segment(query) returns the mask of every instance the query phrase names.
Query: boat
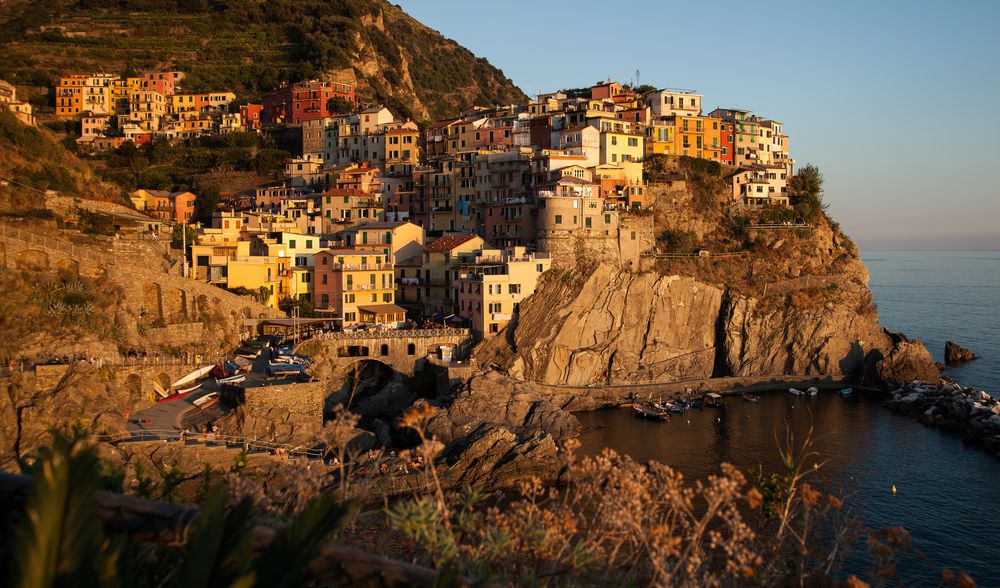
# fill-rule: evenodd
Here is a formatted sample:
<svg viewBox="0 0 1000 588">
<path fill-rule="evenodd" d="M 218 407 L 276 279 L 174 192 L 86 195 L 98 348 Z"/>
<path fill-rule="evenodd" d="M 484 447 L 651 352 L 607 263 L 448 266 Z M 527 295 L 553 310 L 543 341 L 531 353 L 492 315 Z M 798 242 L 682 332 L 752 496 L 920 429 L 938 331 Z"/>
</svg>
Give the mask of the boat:
<svg viewBox="0 0 1000 588">
<path fill-rule="evenodd" d="M 268 363 L 268 373 L 273 376 L 276 375 L 296 375 L 305 373 L 305 367 L 301 365 L 292 363 Z"/>
<path fill-rule="evenodd" d="M 847 397 L 852 395 L 853 393 L 853 388 L 847 388 L 840 390 L 839 394 L 843 397 Z"/>
<path fill-rule="evenodd" d="M 207 404 L 214 400 L 218 400 L 219 396 L 219 392 L 211 392 L 193 401 L 193 404 L 197 407 L 203 407 Z"/>
<path fill-rule="evenodd" d="M 721 395 L 717 393 L 711 392 L 705 395 L 703 399 L 703 403 L 705 407 L 721 408 L 725 408 L 725 404 Z"/>
<path fill-rule="evenodd" d="M 705 407 L 702 401 L 698 400 L 693 400 L 688 403 L 691 409 L 692 408 L 701 409 Z"/>
<path fill-rule="evenodd" d="M 818 395 L 819 391 L 818 388 L 814 387 L 809 387 L 811 388 L 808 388 L 806 392 L 807 392 L 809 396 L 814 396 Z"/>
<path fill-rule="evenodd" d="M 174 382 L 171 386 L 175 390 L 190 384 L 209 374 L 216 366 L 213 364 L 195 370 Z"/>
<path fill-rule="evenodd" d="M 633 410 L 635 415 L 640 418 L 656 420 L 669 420 L 670 416 L 669 412 L 658 409 L 652 405 L 644 405 L 638 404 L 633 406 Z"/>
<path fill-rule="evenodd" d="M 803 396 L 806 394 L 804 391 L 796 389 L 797 388 L 789 388 L 789 393 L 796 396 Z"/>
<path fill-rule="evenodd" d="M 219 397 L 214 397 L 209 401 L 199 406 L 199 410 L 205 410 L 219 403 Z"/>
<path fill-rule="evenodd" d="M 186 396 L 200 389 L 203 384 L 200 382 L 190 387 L 175 390 L 175 393 L 160 399 L 156 402 L 161 402 L 173 400 L 181 398 Z"/>
<path fill-rule="evenodd" d="M 742 400 L 755 403 L 759 402 L 760 397 L 756 395 L 744 394 L 741 395 Z"/>
<path fill-rule="evenodd" d="M 658 410 L 663 411 L 670 413 L 680 413 L 687 409 L 679 401 L 671 403 L 667 402 L 662 402 L 654 403 L 653 407 Z"/>
<path fill-rule="evenodd" d="M 246 374 L 238 374 L 223 378 L 218 378 L 215 380 L 217 384 L 232 384 L 239 383 L 243 382 L 246 378 Z"/>
<path fill-rule="evenodd" d="M 237 371 L 241 370 L 248 371 L 252 368 L 253 362 L 245 357 L 236 356 L 232 363 L 237 366 L 237 370 L 232 371 Z"/>
<path fill-rule="evenodd" d="M 162 387 L 158 382 L 154 381 L 152 384 L 154 391 L 160 398 L 164 398 L 169 396 L 169 392 Z"/>
</svg>

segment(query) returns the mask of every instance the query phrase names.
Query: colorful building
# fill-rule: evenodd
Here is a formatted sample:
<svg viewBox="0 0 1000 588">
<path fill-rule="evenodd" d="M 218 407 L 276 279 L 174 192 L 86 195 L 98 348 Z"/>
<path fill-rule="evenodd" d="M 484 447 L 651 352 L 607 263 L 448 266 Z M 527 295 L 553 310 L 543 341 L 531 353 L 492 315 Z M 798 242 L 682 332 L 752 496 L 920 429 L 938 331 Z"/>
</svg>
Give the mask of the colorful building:
<svg viewBox="0 0 1000 588">
<path fill-rule="evenodd" d="M 540 276 L 551 267 L 552 258 L 540 253 L 527 253 L 523 247 L 515 247 L 502 250 L 483 250 L 473 263 L 460 269 L 458 278 L 453 285 L 453 294 L 458 306 L 457 314 L 468 321 L 475 337 L 487 339 L 499 333 L 517 314 L 522 301 L 536 291 Z"/>
<path fill-rule="evenodd" d="M 285 84 L 264 98 L 261 113 L 261 121 L 263 125 L 285 124 L 295 126 L 301 125 L 305 121 L 326 118 L 335 114 L 330 108 L 331 101 L 336 97 L 342 98 L 353 104 L 357 103 L 355 86 L 346 83 L 311 80 L 290 85 Z"/>
<path fill-rule="evenodd" d="M 344 326 L 363 322 L 361 307 L 394 304 L 395 289 L 393 265 L 388 256 L 379 251 L 361 248 L 357 249 L 327 249 L 316 254 L 314 282 L 315 304 L 317 309 L 331 314 L 342 321 Z"/>
</svg>

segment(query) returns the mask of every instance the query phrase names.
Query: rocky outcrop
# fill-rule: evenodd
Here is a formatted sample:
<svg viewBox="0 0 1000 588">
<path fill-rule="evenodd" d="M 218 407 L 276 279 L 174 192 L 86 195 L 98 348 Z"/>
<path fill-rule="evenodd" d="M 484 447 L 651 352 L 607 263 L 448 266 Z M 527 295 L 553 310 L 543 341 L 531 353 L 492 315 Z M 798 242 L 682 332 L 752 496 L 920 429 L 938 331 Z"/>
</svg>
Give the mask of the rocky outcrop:
<svg viewBox="0 0 1000 588">
<path fill-rule="evenodd" d="M 977 359 L 977 355 L 973 352 L 951 341 L 947 341 L 945 344 L 945 360 L 946 364 L 958 364 Z"/>
<path fill-rule="evenodd" d="M 967 444 L 979 447 L 992 454 L 1000 456 L 1000 402 L 985 391 L 962 387 L 958 384 L 941 381 L 937 384 L 917 382 L 902 386 L 885 405 L 892 410 L 918 418 L 924 424 L 961 434 Z"/>
<path fill-rule="evenodd" d="M 443 443 L 450 443 L 468 436 L 484 425 L 499 425 L 517 435 L 528 435 L 543 432 L 557 440 L 562 440 L 577 436 L 580 426 L 576 418 L 565 409 L 573 407 L 574 399 L 568 397 L 563 404 L 558 404 L 534 390 L 530 384 L 517 383 L 491 371 L 475 376 L 464 389 L 440 407 L 428 424 L 428 432 Z"/>
<path fill-rule="evenodd" d="M 933 360 L 923 343 L 918 340 L 911 340 L 902 334 L 886 332 L 892 341 L 893 347 L 889 354 L 877 364 L 876 374 L 880 380 L 888 383 L 899 384 L 913 380 L 930 381 L 936 381 L 940 374 L 940 370 Z"/>
<path fill-rule="evenodd" d="M 784 297 L 760 298 L 691 278 L 601 264 L 585 277 L 569 271 L 545 277 L 537 293 L 523 305 L 514 333 L 483 345 L 480 363 L 500 363 L 513 378 L 569 385 L 652 382 L 719 376 L 800 375 L 861 376 L 892 349 L 892 344 L 865 303 L 867 289 L 841 290 L 835 302 L 824 300 L 789 305 Z"/>
<path fill-rule="evenodd" d="M 519 436 L 506 427 L 490 425 L 482 425 L 462 441 L 446 448 L 444 456 L 445 469 L 441 474 L 442 483 L 453 488 L 472 486 L 488 491 L 514 488 L 520 483 L 536 478 L 546 484 L 554 483 L 558 479 L 563 467 L 554 437 L 541 431 Z"/>
</svg>

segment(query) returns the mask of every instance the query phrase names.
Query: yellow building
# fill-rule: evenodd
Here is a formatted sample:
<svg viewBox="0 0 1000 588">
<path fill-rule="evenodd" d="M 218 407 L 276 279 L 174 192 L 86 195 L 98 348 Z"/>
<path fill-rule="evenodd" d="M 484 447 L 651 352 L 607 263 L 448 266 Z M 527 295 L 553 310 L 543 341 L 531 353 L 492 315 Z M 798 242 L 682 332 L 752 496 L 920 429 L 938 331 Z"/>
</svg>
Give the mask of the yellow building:
<svg viewBox="0 0 1000 588">
<path fill-rule="evenodd" d="M 347 248 L 364 248 L 377 250 L 387 257 L 390 262 L 395 263 L 422 255 L 425 236 L 424 229 L 413 223 L 402 221 L 382 221 L 361 224 L 337 233 Z"/>
<path fill-rule="evenodd" d="M 453 288 L 454 297 L 458 302 L 458 314 L 469 322 L 475 336 L 486 339 L 496 335 L 509 323 L 518 312 L 522 301 L 536 291 L 539 276 L 550 268 L 552 260 L 544 253 L 527 253 L 523 247 L 514 247 L 503 250 L 485 250 L 478 256 L 475 263 L 463 268 Z"/>
<path fill-rule="evenodd" d="M 393 265 L 387 255 L 377 250 L 362 249 L 329 249 L 316 254 L 313 288 L 316 308 L 342 320 L 344 326 L 363 322 L 362 309 L 394 304 L 395 297 Z M 370 319 L 376 319 L 377 313 L 368 312 Z"/>
<path fill-rule="evenodd" d="M 288 282 L 290 277 L 289 267 L 291 259 L 283 256 L 252 256 L 230 258 L 227 264 L 226 287 L 231 290 L 239 288 L 243 288 L 252 292 L 263 292 L 267 298 L 261 302 L 275 309 L 279 309 L 279 301 L 289 296 Z"/>
<path fill-rule="evenodd" d="M 418 299 L 423 301 L 423 312 L 426 317 L 439 313 L 444 317 L 456 313 L 456 305 L 452 292 L 453 283 L 459 278 L 457 267 L 474 263 L 477 254 L 481 252 L 485 243 L 483 238 L 473 234 L 447 234 L 426 245 L 424 249 L 421 266 L 418 275 L 420 286 L 417 293 Z M 407 275 L 399 275 L 401 280 Z"/>
<path fill-rule="evenodd" d="M 645 150 L 646 155 L 677 155 L 676 140 L 676 129 L 674 120 L 672 118 L 668 120 L 658 121 L 646 127 Z"/>
<path fill-rule="evenodd" d="M 636 132 L 619 132 L 608 130 L 602 132 L 600 136 L 600 164 L 613 163 L 619 163 L 631 161 L 642 161 L 645 155 L 644 136 Z"/>
<path fill-rule="evenodd" d="M 413 128 L 403 126 L 386 132 L 384 145 L 385 151 L 383 159 L 387 165 L 404 165 L 416 166 L 420 161 L 419 137 L 420 133 L 414 124 Z"/>
</svg>

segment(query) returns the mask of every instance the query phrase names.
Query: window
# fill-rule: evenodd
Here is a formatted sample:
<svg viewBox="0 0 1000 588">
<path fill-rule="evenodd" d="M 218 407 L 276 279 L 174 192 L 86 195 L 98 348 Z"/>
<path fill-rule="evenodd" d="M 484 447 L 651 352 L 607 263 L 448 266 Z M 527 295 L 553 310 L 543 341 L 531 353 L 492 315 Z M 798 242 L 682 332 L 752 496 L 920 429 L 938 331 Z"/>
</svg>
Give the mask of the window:
<svg viewBox="0 0 1000 588">
<path fill-rule="evenodd" d="M 609 214 L 605 214 L 605 224 L 610 225 L 611 223 L 611 215 Z"/>
<path fill-rule="evenodd" d="M 345 294 L 344 298 L 344 302 L 347 303 L 354 303 L 355 301 L 355 294 Z"/>
<path fill-rule="evenodd" d="M 521 291 L 520 284 L 509 284 L 508 288 L 510 294 L 520 294 Z"/>
<path fill-rule="evenodd" d="M 293 240 L 289 240 L 289 248 L 294 249 L 296 248 L 296 240 L 292 239 Z"/>
<path fill-rule="evenodd" d="M 380 347 L 380 355 L 383 356 L 388 356 L 389 354 L 389 346 L 386 344 L 382 344 Z"/>
<path fill-rule="evenodd" d="M 628 141 L 628 146 L 633 147 L 637 147 L 638 145 L 638 139 L 636 138 L 629 138 Z"/>
<path fill-rule="evenodd" d="M 562 215 L 555 215 L 555 224 L 562 224 Z"/>
<path fill-rule="evenodd" d="M 591 228 L 592 226 L 592 221 L 591 217 L 585 217 L 585 227 L 587 228 Z"/>
<path fill-rule="evenodd" d="M 617 136 L 612 135 L 611 140 L 611 144 L 613 145 L 617 145 Z"/>
<path fill-rule="evenodd" d="M 407 346 L 407 355 L 411 355 L 409 356 L 415 355 L 415 344 L 413 343 L 408 343 Z"/>
<path fill-rule="evenodd" d="M 490 323 L 489 328 L 489 332 L 492 333 L 498 333 L 499 329 L 499 327 L 498 323 Z"/>
</svg>

